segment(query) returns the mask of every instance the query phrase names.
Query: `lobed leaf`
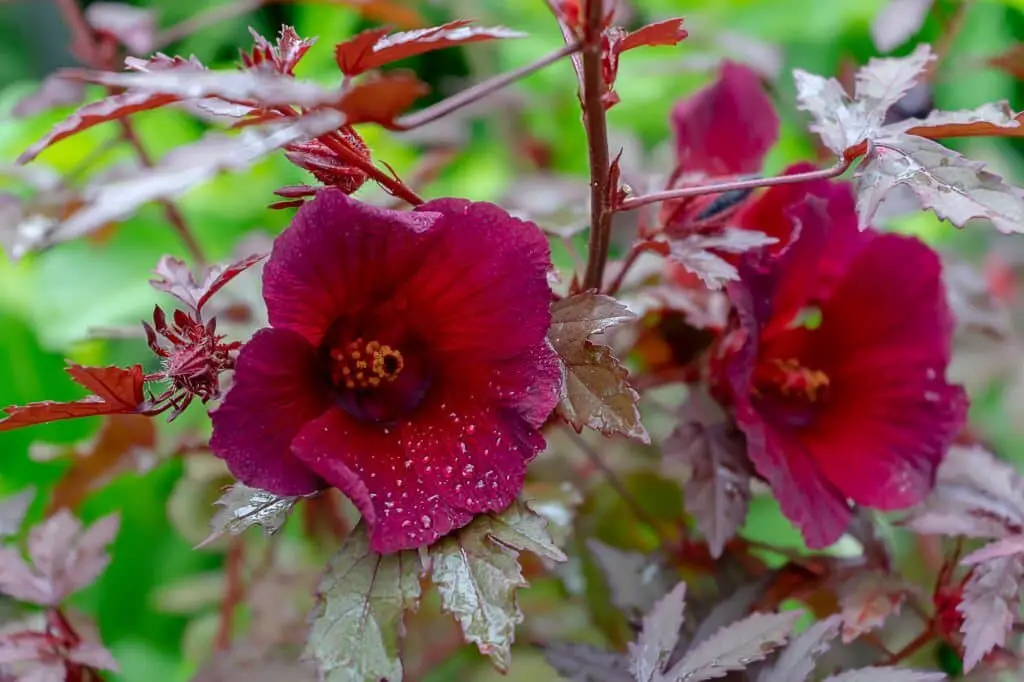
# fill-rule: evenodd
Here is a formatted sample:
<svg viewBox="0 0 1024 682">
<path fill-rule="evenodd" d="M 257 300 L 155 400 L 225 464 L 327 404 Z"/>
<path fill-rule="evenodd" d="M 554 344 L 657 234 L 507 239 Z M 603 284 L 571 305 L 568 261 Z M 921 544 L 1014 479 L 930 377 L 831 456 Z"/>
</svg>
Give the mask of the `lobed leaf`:
<svg viewBox="0 0 1024 682">
<path fill-rule="evenodd" d="M 684 19 L 680 17 L 666 20 L 647 25 L 628 34 L 618 45 L 619 52 L 624 52 L 642 46 L 674 46 L 686 38 L 689 33 L 682 27 Z"/>
<path fill-rule="evenodd" d="M 1024 535 L 1016 534 L 993 542 L 971 553 L 963 558 L 960 563 L 967 566 L 978 564 L 998 559 L 1024 554 Z"/>
<path fill-rule="evenodd" d="M 836 674 L 827 678 L 822 682 L 941 682 L 948 677 L 943 673 L 915 671 L 910 669 L 894 667 L 867 667 Z"/>
<path fill-rule="evenodd" d="M 857 209 L 862 229 L 869 224 L 884 197 L 897 185 L 905 185 L 915 194 L 925 208 L 931 209 L 940 218 L 962 227 L 971 219 L 989 219 L 1001 232 L 1010 233 L 1024 231 L 1024 191 L 1006 183 L 997 175 L 986 170 L 983 164 L 969 160 L 952 150 L 926 138 L 910 135 L 887 135 L 876 140 L 858 170 L 856 181 L 858 194 Z"/>
<path fill-rule="evenodd" d="M 371 29 L 337 45 L 335 49 L 336 60 L 342 73 L 350 77 L 385 65 L 389 63 L 435 50 L 487 40 L 525 37 L 525 34 L 501 27 L 473 27 L 468 20 L 458 20 L 436 27 L 417 29 L 387 35 L 387 29 Z"/>
<path fill-rule="evenodd" d="M 649 436 L 641 422 L 637 402 L 640 396 L 627 384 L 628 372 L 612 354 L 610 348 L 591 342 L 588 337 L 636 318 L 624 305 L 610 297 L 590 292 L 584 292 L 556 302 L 552 307 L 552 322 L 548 338 L 562 360 L 565 368 L 565 378 L 557 412 L 579 432 L 586 425 L 607 435 L 621 434 L 649 443 Z"/>
<path fill-rule="evenodd" d="M 198 546 L 204 546 L 226 533 L 237 535 L 256 525 L 263 527 L 264 534 L 268 536 L 280 530 L 296 504 L 303 496 L 280 496 L 273 493 L 236 483 L 230 487 L 215 503 L 221 507 L 212 518 L 210 535 Z"/>
<path fill-rule="evenodd" d="M 404 611 L 417 608 L 420 597 L 419 562 L 414 552 L 406 551 L 384 556 L 371 552 L 365 525 L 359 524 L 332 560 L 317 589 L 317 603 L 310 617 L 311 625 L 305 656 L 317 662 L 321 682 L 402 682 L 403 670 L 399 654 L 399 642 Z"/>
<path fill-rule="evenodd" d="M 256 254 L 225 265 L 217 264 L 207 267 L 202 274 L 201 281 L 197 281 L 193 274 L 185 262 L 167 254 L 160 259 L 155 269 L 156 279 L 149 281 L 152 286 L 173 296 L 198 314 L 209 299 L 233 279 L 253 265 L 264 259 L 267 254 Z"/>
<path fill-rule="evenodd" d="M 17 550 L 9 547 L 0 549 L 0 591 L 22 601 L 45 606 L 58 606 L 66 597 L 92 583 L 105 569 L 110 560 L 105 550 L 117 533 L 120 522 L 119 515 L 113 514 L 102 518 L 86 529 L 67 509 L 59 512 L 31 530 L 28 539 L 28 554 L 32 564 L 26 563 Z"/>
<path fill-rule="evenodd" d="M 871 24 L 870 29 L 872 40 L 877 50 L 884 52 L 889 52 L 904 43 L 915 35 L 921 28 L 935 0 L 889 0 L 885 7 L 876 15 Z"/>
<path fill-rule="evenodd" d="M 728 227 L 719 233 L 710 235 L 694 234 L 670 240 L 669 260 L 677 263 L 700 278 L 709 289 L 716 290 L 721 289 L 727 282 L 740 279 L 737 268 L 714 251 L 719 251 L 727 253 L 739 254 L 776 243 L 778 239 L 757 231 Z"/>
<path fill-rule="evenodd" d="M 696 520 L 699 529 L 706 538 L 712 558 L 721 557 L 725 546 L 745 520 L 751 495 L 751 480 L 753 470 L 747 457 L 745 441 L 735 425 L 727 420 L 723 412 L 706 393 L 694 388 L 682 409 L 678 426 L 663 448 L 663 456 L 682 461 L 692 467 L 691 476 L 684 485 L 684 502 L 686 509 Z"/>
<path fill-rule="evenodd" d="M 1020 610 L 1021 598 L 1021 584 L 1024 579 L 1024 555 L 1011 555 L 990 560 L 976 565 L 963 591 L 962 599 L 956 610 L 964 616 L 961 631 L 964 635 L 964 669 L 969 672 L 994 648 L 1003 646 Z"/>
<path fill-rule="evenodd" d="M 955 137 L 995 136 L 1000 137 L 1015 137 L 1024 136 L 1023 114 L 1014 114 L 1006 101 L 992 103 L 988 103 L 971 110 L 943 111 L 933 111 L 923 119 L 906 119 L 898 123 L 890 124 L 883 129 L 887 132 L 902 132 L 931 139 Z"/>
<path fill-rule="evenodd" d="M 842 616 L 835 615 L 817 622 L 791 641 L 771 667 L 763 670 L 757 678 L 757 682 L 806 682 L 814 670 L 818 658 L 827 651 L 838 634 L 842 624 Z"/>
<path fill-rule="evenodd" d="M 94 393 L 76 401 L 63 403 L 51 401 L 32 403 L 22 406 L 7 407 L 2 410 L 8 417 L 0 422 L 0 432 L 53 421 L 83 417 L 144 412 L 147 406 L 143 392 L 145 380 L 141 364 L 128 369 L 117 367 L 86 367 L 71 363 L 67 370 L 72 379 Z"/>
<path fill-rule="evenodd" d="M 841 587 L 839 598 L 842 622 L 842 641 L 848 644 L 864 634 L 881 626 L 890 616 L 898 614 L 902 604 L 911 585 L 881 572 L 866 572 L 855 576 Z"/>
<path fill-rule="evenodd" d="M 430 547 L 431 579 L 438 587 L 443 610 L 455 616 L 467 641 L 476 644 L 480 652 L 489 657 L 498 670 L 506 672 L 511 662 L 511 646 L 514 640 L 515 626 L 522 621 L 523 615 L 516 601 L 516 589 L 528 586 L 518 561 L 518 554 L 525 550 L 553 561 L 563 561 L 567 558 L 554 543 L 547 530 L 545 520 L 519 501 L 514 503 L 500 514 L 481 515 L 461 530 L 444 538 Z"/>
<path fill-rule="evenodd" d="M 346 92 L 337 107 L 346 114 L 348 124 L 366 123 L 371 122 L 386 126 L 391 125 L 397 117 L 406 112 L 416 100 L 429 92 L 429 88 L 413 74 L 405 72 L 396 72 L 369 77 L 362 80 Z"/>
<path fill-rule="evenodd" d="M 611 591 L 611 602 L 616 608 L 627 612 L 634 611 L 642 614 L 648 612 L 660 598 L 667 594 L 672 586 L 669 576 L 652 556 L 619 549 L 606 544 L 595 538 L 589 538 L 586 543 L 603 574 Z"/>
<path fill-rule="evenodd" d="M 724 677 L 731 672 L 745 669 L 750 663 L 762 660 L 785 643 L 797 621 L 802 615 L 802 611 L 790 611 L 781 613 L 756 613 L 721 629 L 693 648 L 663 678 L 673 682 L 697 682 Z"/>
<path fill-rule="evenodd" d="M 684 620 L 686 584 L 680 581 L 670 592 L 656 602 L 648 614 L 643 618 L 642 627 L 636 642 L 629 645 L 629 654 L 633 676 L 637 682 L 654 682 L 661 679 L 662 672 L 679 641 L 680 633 Z"/>
</svg>

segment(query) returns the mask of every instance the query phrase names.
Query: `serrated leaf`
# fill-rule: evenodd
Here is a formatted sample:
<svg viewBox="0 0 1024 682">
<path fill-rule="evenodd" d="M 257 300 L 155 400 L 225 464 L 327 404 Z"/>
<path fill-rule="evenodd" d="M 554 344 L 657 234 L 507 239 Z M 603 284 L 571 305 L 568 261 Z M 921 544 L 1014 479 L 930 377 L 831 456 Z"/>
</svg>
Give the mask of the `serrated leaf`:
<svg viewBox="0 0 1024 682">
<path fill-rule="evenodd" d="M 716 603 L 700 623 L 689 642 L 689 649 L 695 647 L 722 629 L 749 615 L 756 605 L 774 584 L 776 577 L 772 571 L 756 580 L 743 584 L 734 590 L 724 599 Z"/>
<path fill-rule="evenodd" d="M 936 486 L 922 505 L 914 510 L 900 523 L 922 534 L 999 538 L 1024 529 L 1024 479 L 1011 464 L 1000 460 L 980 446 L 955 446 L 950 449 L 938 470 Z"/>
<path fill-rule="evenodd" d="M 565 370 L 561 399 L 556 411 L 579 432 L 586 425 L 607 435 L 621 434 L 648 443 L 650 438 L 641 421 L 637 403 L 639 396 L 628 383 L 628 372 L 612 354 L 609 347 L 590 342 L 589 337 L 636 318 L 624 305 L 610 297 L 590 292 L 584 292 L 556 302 L 552 307 L 552 323 L 548 338 L 562 360 Z"/>
<path fill-rule="evenodd" d="M 902 58 L 872 59 L 857 72 L 855 97 L 852 101 L 840 83 L 834 78 L 826 78 L 797 69 L 794 74 L 797 90 L 798 107 L 810 113 L 814 120 L 810 130 L 820 135 L 826 146 L 840 156 L 848 149 L 872 137 L 882 126 L 888 109 L 914 86 L 934 57 L 928 45 L 919 45 L 912 54 Z"/>
<path fill-rule="evenodd" d="M 627 612 L 632 611 L 642 614 L 648 612 L 671 588 L 673 581 L 653 557 L 637 552 L 625 551 L 608 545 L 595 538 L 589 538 L 586 543 L 593 555 L 606 580 L 611 591 L 611 602 L 617 608 Z"/>
<path fill-rule="evenodd" d="M 971 161 L 956 152 L 928 139 L 912 135 L 887 135 L 875 140 L 868 155 L 859 168 L 856 176 L 858 215 L 862 229 L 869 224 L 883 198 L 897 185 L 905 185 L 916 195 L 923 207 L 933 210 L 938 217 L 962 228 L 971 219 L 989 219 L 1002 233 L 1024 232 L 1024 191 L 1007 184 L 997 175 L 986 170 L 983 163 Z"/>
<path fill-rule="evenodd" d="M 683 626 L 686 589 L 685 583 L 679 582 L 671 591 L 655 603 L 651 610 L 642 620 L 642 629 L 635 643 L 630 643 L 629 652 L 632 673 L 637 682 L 651 682 L 661 679 L 661 674 L 672 653 L 679 641 L 680 631 Z"/>
<path fill-rule="evenodd" d="M 417 607 L 421 593 L 418 558 L 414 552 L 409 551 L 383 556 L 370 551 L 368 534 L 361 523 L 350 535 L 332 560 L 317 589 L 317 603 L 310 618 L 311 624 L 305 656 L 316 661 L 323 682 L 402 682 L 403 670 L 399 654 L 399 640 L 403 629 L 402 618 L 405 611 Z"/>
<path fill-rule="evenodd" d="M 153 9 L 143 9 L 126 3 L 101 1 L 90 3 L 86 8 L 84 14 L 86 21 L 99 33 L 108 35 L 114 38 L 131 52 L 137 54 L 145 54 L 153 51 L 157 25 L 157 12 Z"/>
<path fill-rule="evenodd" d="M 371 29 L 337 45 L 335 49 L 335 58 L 342 73 L 350 77 L 395 61 L 432 51 L 465 44 L 490 40 L 525 37 L 525 34 L 502 27 L 479 27 L 469 26 L 469 20 L 458 20 L 439 26 L 412 30 L 387 35 L 387 29 Z"/>
<path fill-rule="evenodd" d="M 826 619 L 819 621 L 793 639 L 782 652 L 773 666 L 761 672 L 756 682 L 806 682 L 814 670 L 818 658 L 827 651 L 838 634 L 842 623 L 842 618 L 837 614 Z"/>
<path fill-rule="evenodd" d="M 1006 101 L 987 103 L 974 109 L 950 111 L 932 111 L 923 119 L 911 118 L 885 126 L 884 132 L 902 132 L 931 139 L 950 137 L 996 136 L 1014 137 L 1024 135 L 1024 126 L 1021 122 L 1021 114 L 1014 114 Z"/>
<path fill-rule="evenodd" d="M 757 231 L 728 227 L 720 233 L 711 235 L 694 234 L 671 240 L 670 245 L 669 259 L 679 264 L 700 278 L 709 289 L 721 289 L 727 282 L 739 279 L 737 268 L 715 252 L 739 254 L 776 243 L 778 239 Z"/>
<path fill-rule="evenodd" d="M 199 546 L 204 546 L 226 533 L 237 535 L 256 525 L 261 526 L 266 536 L 276 533 L 283 525 L 301 496 L 279 496 L 273 493 L 237 483 L 227 489 L 215 503 L 221 507 L 211 518 L 211 533 Z"/>
<path fill-rule="evenodd" d="M 693 468 L 691 476 L 684 486 L 684 504 L 688 512 L 695 517 L 699 529 L 706 538 L 712 557 L 721 557 L 725 546 L 745 520 L 751 494 L 750 483 L 753 471 L 746 454 L 746 445 L 742 435 L 706 393 L 695 388 L 690 394 L 680 416 L 679 425 L 664 446 L 663 456 L 679 460 Z"/>
<path fill-rule="evenodd" d="M 542 647 L 548 664 L 564 678 L 573 682 L 634 682 L 630 672 L 628 659 L 620 653 L 608 651 L 586 644 L 578 643 L 555 642 Z"/>
<path fill-rule="evenodd" d="M 624 52 L 642 46 L 672 46 L 677 44 L 687 37 L 688 33 L 683 27 L 684 18 L 674 18 L 647 25 L 629 33 L 617 46 L 618 52 Z"/>
<path fill-rule="evenodd" d="M 226 265 L 217 264 L 206 267 L 198 282 L 186 262 L 166 254 L 160 259 L 155 269 L 156 279 L 149 281 L 152 286 L 173 296 L 198 314 L 206 302 L 224 286 L 237 276 L 253 265 L 265 258 L 266 254 L 249 256 Z"/>
<path fill-rule="evenodd" d="M 756 613 L 721 629 L 696 646 L 664 676 L 665 680 L 673 682 L 700 682 L 723 677 L 733 671 L 743 670 L 751 663 L 762 660 L 786 642 L 796 622 L 803 615 L 800 610 L 780 613 Z"/>
<path fill-rule="evenodd" d="M 36 495 L 36 488 L 32 486 L 20 492 L 0 500 L 0 540 L 17 534 L 21 527 L 28 509 Z"/>
<path fill-rule="evenodd" d="M 1017 534 L 1001 539 L 987 545 L 971 553 L 963 558 L 960 563 L 968 566 L 1015 555 L 1024 554 L 1024 535 Z"/>
<path fill-rule="evenodd" d="M 948 678 L 942 673 L 917 671 L 905 668 L 891 667 L 867 667 L 836 674 L 827 678 L 822 682 L 941 682 Z"/>
<path fill-rule="evenodd" d="M 971 576 L 964 588 L 962 599 L 957 608 L 964 618 L 960 631 L 964 634 L 964 669 L 969 672 L 994 648 L 1003 646 L 1019 612 L 1021 600 L 1021 583 L 1024 578 L 1024 556 L 1015 555 L 993 559 L 975 566 Z"/>
<path fill-rule="evenodd" d="M 20 600 L 44 606 L 56 606 L 69 595 L 92 583 L 105 569 L 110 560 L 106 548 L 117 534 L 121 518 L 116 514 L 103 517 L 87 528 L 66 510 L 62 510 L 31 530 L 28 540 L 28 552 L 31 564 L 26 563 L 15 548 L 0 548 L 0 591 Z"/>
<path fill-rule="evenodd" d="M 66 370 L 73 380 L 89 390 L 91 394 L 77 401 L 65 402 L 44 401 L 20 406 L 10 406 L 0 410 L 8 416 L 0 422 L 0 432 L 60 420 L 91 416 L 137 413 L 144 412 L 147 408 L 143 390 L 145 379 L 141 365 L 136 365 L 128 369 L 117 367 L 87 367 L 70 363 Z"/>
<path fill-rule="evenodd" d="M 523 550 L 553 561 L 565 561 L 565 555 L 553 542 L 547 530 L 545 520 L 520 502 L 515 502 L 500 514 L 481 515 L 461 530 L 444 538 L 430 547 L 431 577 L 439 591 L 443 610 L 454 615 L 467 641 L 476 644 L 481 653 L 489 657 L 498 670 L 507 671 L 511 661 L 511 646 L 514 641 L 515 626 L 522 621 L 523 615 L 516 601 L 516 590 L 529 585 L 522 574 L 517 555 Z"/>
</svg>

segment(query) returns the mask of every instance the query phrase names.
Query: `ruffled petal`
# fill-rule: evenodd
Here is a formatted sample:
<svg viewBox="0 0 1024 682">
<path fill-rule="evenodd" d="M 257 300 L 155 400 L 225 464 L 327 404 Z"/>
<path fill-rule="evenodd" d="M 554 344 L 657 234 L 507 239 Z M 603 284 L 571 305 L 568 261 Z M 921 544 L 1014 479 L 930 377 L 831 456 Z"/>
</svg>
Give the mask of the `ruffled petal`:
<svg viewBox="0 0 1024 682">
<path fill-rule="evenodd" d="M 328 406 L 329 397 L 317 374 L 315 352 L 304 338 L 291 331 L 268 328 L 258 331 L 240 352 L 234 374 L 234 383 L 220 407 L 212 413 L 213 433 L 210 443 L 211 450 L 225 461 L 234 477 L 244 484 L 282 495 L 297 495 L 310 493 L 322 488 L 322 483 L 316 475 L 291 453 L 290 446 L 292 439 L 307 422 L 318 417 Z"/>
<path fill-rule="evenodd" d="M 327 189 L 299 209 L 290 227 L 278 236 L 263 275 L 263 291 L 272 327 L 293 329 L 314 345 L 318 345 L 325 331 L 338 317 L 363 311 L 391 298 L 420 266 L 436 258 L 436 249 L 431 246 L 432 228 L 439 216 L 428 211 L 404 212 L 375 207 L 352 199 L 339 190 Z"/>
<path fill-rule="evenodd" d="M 514 358 L 542 343 L 550 325 L 550 290 L 546 275 L 551 266 L 548 240 L 535 224 L 514 218 L 496 205 L 456 199 L 442 199 L 426 203 L 416 210 L 442 214 L 435 228 L 438 237 L 429 256 L 434 266 L 420 268 L 408 281 L 403 291 L 410 301 L 409 309 L 437 359 L 458 372 L 475 362 Z"/>
<path fill-rule="evenodd" d="M 833 363 L 825 368 L 833 400 L 807 439 L 824 474 L 849 497 L 862 504 L 882 509 L 903 508 L 920 502 L 933 486 L 937 467 L 964 424 L 967 400 L 961 387 L 947 384 L 944 374 L 950 358 L 953 323 L 941 277 L 941 263 L 935 252 L 915 238 L 890 234 L 878 236 L 851 266 L 847 278 L 824 307 L 819 342 Z"/>
<path fill-rule="evenodd" d="M 766 154 L 778 138 L 779 120 L 772 103 L 766 94 L 758 74 L 748 67 L 727 61 L 722 66 L 718 80 L 677 105 L 672 114 L 672 122 L 675 133 L 678 163 L 685 173 L 699 172 L 712 176 L 759 172 Z"/>
<path fill-rule="evenodd" d="M 294 441 L 295 452 L 309 467 L 348 496 L 360 510 L 369 527 L 373 551 L 386 553 L 430 544 L 446 534 L 469 523 L 476 514 L 505 509 L 521 489 L 527 461 L 544 447 L 544 439 L 516 413 L 478 401 L 480 397 L 457 392 L 439 398 L 413 420 L 389 428 L 359 424 L 338 409 L 307 425 Z"/>
<path fill-rule="evenodd" d="M 746 342 L 733 356 L 727 368 L 727 375 L 735 402 L 734 406 L 737 423 L 746 436 L 748 455 L 760 475 L 767 481 L 783 512 L 801 531 L 807 545 L 812 548 L 821 548 L 830 545 L 842 535 L 849 523 L 851 512 L 843 497 L 831 483 L 822 476 L 810 454 L 798 438 L 795 431 L 774 425 L 760 413 L 751 400 L 751 384 L 759 349 L 758 338 L 759 325 L 755 315 L 755 303 L 749 291 L 742 287 L 733 287 L 729 292 L 734 299 L 743 329 L 747 331 Z"/>
<path fill-rule="evenodd" d="M 496 403 L 521 416 L 530 425 L 539 429 L 558 403 L 563 377 L 563 368 L 556 351 L 545 341 L 519 356 L 503 361 L 496 361 L 483 366 L 472 366 L 456 378 L 460 386 L 468 393 L 487 396 Z"/>
</svg>

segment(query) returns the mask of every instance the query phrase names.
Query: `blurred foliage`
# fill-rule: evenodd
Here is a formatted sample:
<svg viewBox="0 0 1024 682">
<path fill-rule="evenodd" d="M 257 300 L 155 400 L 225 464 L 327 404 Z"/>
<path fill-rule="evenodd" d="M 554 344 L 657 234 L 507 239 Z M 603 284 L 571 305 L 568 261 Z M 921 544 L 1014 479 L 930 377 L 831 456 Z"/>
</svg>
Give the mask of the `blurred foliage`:
<svg viewBox="0 0 1024 682">
<path fill-rule="evenodd" d="M 794 110 L 791 67 L 819 73 L 836 73 L 846 59 L 859 63 L 874 55 L 867 28 L 884 0 L 830 3 L 817 0 L 635 0 L 630 25 L 675 15 L 685 15 L 691 36 L 680 47 L 638 50 L 623 57 L 617 86 L 622 102 L 608 115 L 613 139 L 630 141 L 652 165 L 669 139 L 668 116 L 674 102 L 713 78 L 715 59 L 758 46 L 779 50 L 783 62 L 774 97 L 784 126 L 781 141 L 769 157 L 767 173 L 814 154 L 803 115 Z M 0 260 L 0 391 L 0 405 L 79 396 L 63 371 L 64 357 L 87 364 L 153 362 L 141 339 L 110 342 L 89 341 L 91 328 L 138 325 L 159 298 L 146 280 L 162 253 L 183 254 L 182 246 L 152 205 L 124 223 L 103 243 L 79 241 L 12 263 Z M 113 510 L 122 511 L 123 528 L 112 551 L 113 561 L 99 583 L 78 596 L 73 604 L 97 619 L 103 638 L 124 669 L 118 680 L 186 681 L 198 663 L 195 641 L 210 640 L 210 620 L 157 609 L 158 588 L 198 577 L 222 564 L 221 554 L 197 551 L 171 526 L 165 505 L 184 470 L 179 461 L 165 461 L 143 475 L 126 473 L 88 500 L 81 512 L 87 522 Z M 547 147 L 553 170 L 583 176 L 588 164 L 572 67 L 566 60 L 524 80 L 493 107 L 482 106 L 458 135 L 465 141 L 456 156 L 421 192 L 428 197 L 451 195 L 498 201 L 512 181 L 531 168 L 522 144 L 527 135 Z M 430 22 L 469 17 L 526 31 L 529 38 L 436 53 L 405 63 L 433 87 L 435 100 L 458 89 L 465 80 L 519 66 L 562 45 L 558 29 L 543 1 L 437 0 L 420 3 Z M 53 2 L 19 1 L 0 4 L 0 163 L 7 163 L 69 111 L 62 109 L 23 121 L 10 116 L 10 108 L 52 68 L 70 64 L 66 32 Z M 244 175 L 224 175 L 186 195 L 179 203 L 210 257 L 225 258 L 243 235 L 258 229 L 274 234 L 285 226 L 289 212 L 265 210 L 276 187 L 304 182 L 303 173 L 277 154 Z M 250 42 L 247 25 L 269 36 L 283 21 L 320 40 L 298 70 L 298 76 L 329 82 L 337 78 L 331 46 L 369 24 L 343 3 L 295 1 L 217 23 L 166 51 L 195 55 L 211 66 L 229 66 Z M 1005 98 L 1022 109 L 1022 83 L 983 65 L 984 59 L 1008 49 L 1024 29 L 1024 0 L 991 0 L 974 3 L 935 87 L 936 108 L 957 109 Z M 0 434 L 0 494 L 34 484 L 41 488 L 31 519 L 41 518 L 51 488 L 67 465 L 30 459 L 31 442 L 72 443 L 90 435 L 98 424 L 79 420 Z M 128 149 L 107 150 L 116 129 L 108 124 L 54 146 L 39 161 L 68 173 L 86 163 L 95 171 L 131 160 Z M 143 145 L 155 156 L 200 136 L 202 125 L 186 114 L 168 109 L 136 118 Z M 597 535 L 616 545 L 650 550 L 653 540 L 628 527 L 617 497 L 608 492 L 587 514 Z M 997 391 L 977 403 L 974 417 L 1008 456 L 1024 463 L 1020 424 L 1011 424 Z M 373 128 L 365 136 L 375 156 L 406 176 L 416 167 L 426 135 L 408 140 Z M 768 497 L 755 500 L 744 536 L 799 548 L 799 537 Z M 1017 184 L 1024 180 L 1024 149 L 1020 142 L 980 140 L 959 145 L 974 157 L 988 160 Z M 985 249 L 979 232 L 958 233 L 925 213 L 900 220 L 896 227 L 971 250 Z M 681 509 L 678 487 L 633 480 L 656 516 L 665 520 Z M 136 0 L 135 4 L 155 8 L 164 27 L 209 9 L 208 0 Z M 468 651 L 438 668 L 432 678 L 495 679 L 474 652 Z M 551 674 L 535 654 L 516 652 L 509 680 L 549 679 Z M 938 41 L 939 23 L 928 21 L 917 40 Z M 204 423 L 198 405 L 175 429 Z"/>
</svg>

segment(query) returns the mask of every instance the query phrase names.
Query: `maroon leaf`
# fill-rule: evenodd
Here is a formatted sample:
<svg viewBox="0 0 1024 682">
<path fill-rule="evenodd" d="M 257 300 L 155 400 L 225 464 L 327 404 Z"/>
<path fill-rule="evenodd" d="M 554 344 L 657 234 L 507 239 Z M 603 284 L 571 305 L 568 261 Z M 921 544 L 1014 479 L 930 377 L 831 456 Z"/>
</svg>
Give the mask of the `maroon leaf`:
<svg viewBox="0 0 1024 682">
<path fill-rule="evenodd" d="M 785 644 L 797 621 L 804 614 L 801 610 L 778 613 L 757 612 L 718 631 L 689 650 L 683 658 L 666 673 L 665 679 L 697 682 L 724 677 L 731 671 L 745 670 L 751 663 L 765 659 L 776 649 Z"/>
<path fill-rule="evenodd" d="M 1017 534 L 995 541 L 973 552 L 961 560 L 961 565 L 972 565 L 986 562 L 1001 558 L 1024 554 L 1024 535 Z"/>
<path fill-rule="evenodd" d="M 870 28 L 871 36 L 875 46 L 880 52 L 888 52 L 898 47 L 915 35 L 921 28 L 935 0 L 889 0 L 888 4 L 875 16 Z"/>
<path fill-rule="evenodd" d="M 126 92 L 87 104 L 80 108 L 66 120 L 54 126 L 46 135 L 18 157 L 17 162 L 23 164 L 30 162 L 47 148 L 57 142 L 101 123 L 127 117 L 135 113 L 158 108 L 174 102 L 179 101 L 180 97 L 171 94 L 147 92 Z"/>
<path fill-rule="evenodd" d="M 524 34 L 502 27 L 471 27 L 468 20 L 458 20 L 440 26 L 385 35 L 387 30 L 375 29 L 361 33 L 349 40 L 338 44 L 335 49 L 335 56 L 340 69 L 347 76 L 353 76 L 395 61 L 432 51 L 465 44 L 495 39 L 524 37 Z"/>
<path fill-rule="evenodd" d="M 346 114 L 348 124 L 371 122 L 386 126 L 403 113 L 420 97 L 428 93 L 430 89 L 414 75 L 410 73 L 401 72 L 384 74 L 364 80 L 346 92 L 336 107 Z"/>
<path fill-rule="evenodd" d="M 47 401 L 3 408 L 8 417 L 0 422 L 0 432 L 53 421 L 90 416 L 133 413 L 143 411 L 145 404 L 143 391 L 144 375 L 140 364 L 128 369 L 117 367 L 85 367 L 71 363 L 67 371 L 75 381 L 94 393 L 74 402 L 63 403 Z"/>
<path fill-rule="evenodd" d="M 829 649 L 840 628 L 841 620 L 840 616 L 834 615 L 829 618 L 816 623 L 791 641 L 772 667 L 762 672 L 757 678 L 757 682 L 805 682 L 814 670 L 817 659 Z"/>
<path fill-rule="evenodd" d="M 678 642 L 684 619 L 686 584 L 680 581 L 671 591 L 656 603 L 648 614 L 643 618 L 642 629 L 635 643 L 630 643 L 629 650 L 631 669 L 637 682 L 654 682 L 661 679 L 662 672 Z"/>
<path fill-rule="evenodd" d="M 138 8 L 128 4 L 113 2 L 93 2 L 85 9 L 85 17 L 89 24 L 99 33 L 109 35 L 126 47 L 131 53 L 146 54 L 153 50 L 157 26 L 155 10 Z"/>
<path fill-rule="evenodd" d="M 716 558 L 722 555 L 725 546 L 745 520 L 751 494 L 750 483 L 753 471 L 746 454 L 746 445 L 741 434 L 733 423 L 729 422 L 720 408 L 703 392 L 695 387 L 683 409 L 679 425 L 665 446 L 664 455 L 684 462 L 692 467 L 692 475 L 686 483 L 684 500 L 687 511 L 696 518 L 698 527 L 705 536 L 712 556 Z"/>
<path fill-rule="evenodd" d="M 587 544 L 596 562 L 604 575 L 611 593 L 611 602 L 617 608 L 625 612 L 637 612 L 641 614 L 648 612 L 658 600 L 668 593 L 675 579 L 650 555 L 619 549 L 606 544 L 595 538 L 589 538 Z"/>
<path fill-rule="evenodd" d="M 0 591 L 20 600 L 45 606 L 55 606 L 69 595 L 92 583 L 105 569 L 110 559 L 105 550 L 116 535 L 119 527 L 119 515 L 113 514 L 102 518 L 87 529 L 83 529 L 81 522 L 64 509 L 31 531 L 28 541 L 28 553 L 31 560 L 31 566 L 24 561 L 18 551 L 12 548 L 0 548 Z"/>
<path fill-rule="evenodd" d="M 61 77 L 56 74 L 50 74 L 42 82 L 38 90 L 18 101 L 11 110 L 12 115 L 17 118 L 28 117 L 57 107 L 71 105 L 80 103 L 85 95 L 85 88 L 84 84 Z"/>
<path fill-rule="evenodd" d="M 159 279 L 151 280 L 152 286 L 173 296 L 199 314 L 206 302 L 224 286 L 237 276 L 253 265 L 265 258 L 266 254 L 256 254 L 226 265 L 217 264 L 207 267 L 202 276 L 202 281 L 198 283 L 185 262 L 174 257 L 166 255 L 161 258 L 155 270 Z"/>
<path fill-rule="evenodd" d="M 565 678 L 574 682 L 635 682 L 629 671 L 629 661 L 620 653 L 603 650 L 588 644 L 560 642 L 554 642 L 544 645 L 544 652 L 547 663 Z"/>
<path fill-rule="evenodd" d="M 961 631 L 964 635 L 964 669 L 969 672 L 992 650 L 1003 645 L 1016 619 L 1020 608 L 1021 594 L 1021 583 L 1024 578 L 1024 556 L 1014 555 L 994 559 L 977 565 L 964 589 L 962 601 L 956 608 L 964 617 Z"/>
<path fill-rule="evenodd" d="M 647 25 L 628 34 L 618 46 L 619 52 L 624 52 L 642 46 L 670 46 L 675 45 L 687 37 L 689 33 L 682 27 L 684 18 L 674 18 Z"/>
<path fill-rule="evenodd" d="M 843 642 L 848 644 L 864 634 L 882 625 L 890 616 L 898 614 L 907 592 L 912 588 L 909 584 L 880 572 L 865 572 L 854 577 L 841 587 L 839 603 L 841 609 Z"/>
</svg>

